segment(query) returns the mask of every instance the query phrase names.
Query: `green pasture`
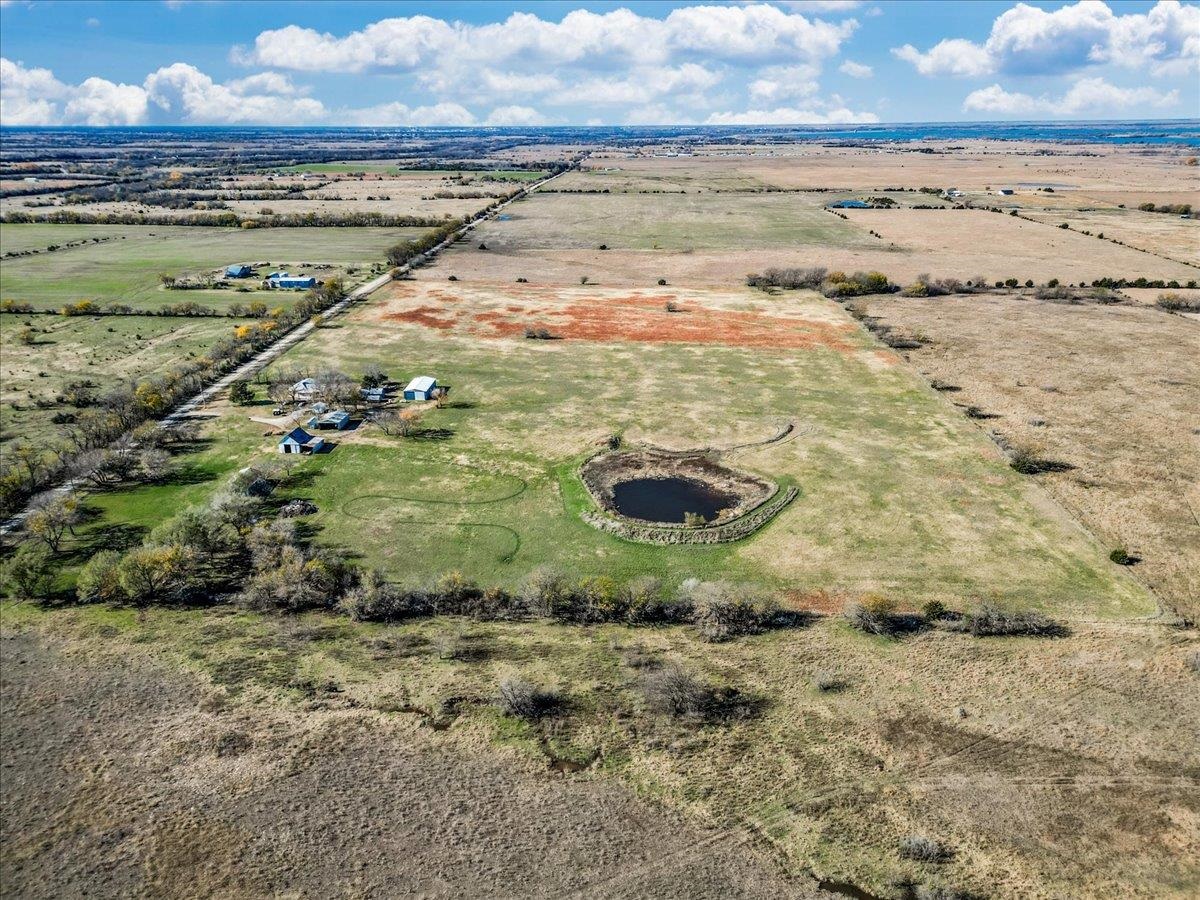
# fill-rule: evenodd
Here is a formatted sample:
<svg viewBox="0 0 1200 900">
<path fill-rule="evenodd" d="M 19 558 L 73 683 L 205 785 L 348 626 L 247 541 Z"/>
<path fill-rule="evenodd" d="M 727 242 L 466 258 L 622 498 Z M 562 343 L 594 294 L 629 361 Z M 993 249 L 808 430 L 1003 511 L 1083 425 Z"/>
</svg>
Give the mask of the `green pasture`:
<svg viewBox="0 0 1200 900">
<path fill-rule="evenodd" d="M 1145 592 L 1024 477 L 1012 472 L 984 434 L 902 367 L 881 365 L 866 335 L 852 331 L 853 353 L 826 349 L 762 351 L 720 346 L 494 341 L 378 321 L 369 306 L 308 338 L 276 365 L 287 370 L 337 367 L 355 376 L 377 361 L 400 383 L 417 374 L 430 373 L 452 386 L 450 406 L 427 413 L 414 437 L 388 437 L 369 427 L 357 434 L 336 435 L 333 452 L 303 459 L 285 495 L 315 500 L 317 540 L 342 549 L 402 580 L 457 570 L 482 582 L 511 586 L 539 565 L 552 564 L 581 575 L 656 575 L 673 584 L 689 577 L 722 578 L 796 590 L 880 591 L 915 605 L 934 598 L 958 605 L 983 596 L 1102 619 L 1150 612 L 1154 605 Z M 610 434 L 667 447 L 731 446 L 769 437 L 788 421 L 796 427 L 788 440 L 728 455 L 727 462 L 800 487 L 801 496 L 760 532 L 743 542 L 713 547 L 656 547 L 630 543 L 592 529 L 578 515 L 590 503 L 575 474 L 578 463 Z M 225 453 L 230 469 L 275 446 L 237 409 L 209 425 L 210 453 Z M 125 527 L 144 525 L 136 509 L 113 509 L 113 520 Z M 800 310 L 827 302 L 785 295 L 776 302 Z"/>
<path fill-rule="evenodd" d="M 6 259 L 0 262 L 0 298 L 52 308 L 85 299 L 103 303 L 118 302 L 149 309 L 189 301 L 218 308 L 262 298 L 274 305 L 291 303 L 295 296 L 287 291 L 267 295 L 226 290 L 166 291 L 160 286 L 160 274 L 195 277 L 235 263 L 269 262 L 319 277 L 329 272 L 311 266 L 355 267 L 362 269 L 383 259 L 388 246 L 424 233 L 420 228 L 269 228 L 249 229 L 181 226 L 89 226 L 30 224 L 1 224 L 0 245 L 5 251 L 43 248 L 90 236 L 116 238 L 108 241 L 24 257 Z"/>
</svg>

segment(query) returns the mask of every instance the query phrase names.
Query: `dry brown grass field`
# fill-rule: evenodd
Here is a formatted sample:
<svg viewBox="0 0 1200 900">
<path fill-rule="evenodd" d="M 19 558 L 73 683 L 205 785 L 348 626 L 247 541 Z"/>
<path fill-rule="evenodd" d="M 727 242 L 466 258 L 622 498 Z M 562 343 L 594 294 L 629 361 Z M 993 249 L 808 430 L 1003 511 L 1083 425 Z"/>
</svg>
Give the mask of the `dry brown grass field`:
<svg viewBox="0 0 1200 900">
<path fill-rule="evenodd" d="M 904 331 L 923 335 L 930 343 L 906 355 L 929 378 L 961 388 L 948 395 L 961 407 L 974 406 L 995 417 L 980 422 L 1011 441 L 1039 447 L 1047 455 L 1072 465 L 1072 470 L 1038 476 L 1044 486 L 1113 548 L 1122 547 L 1142 559 L 1134 568 L 1172 608 L 1194 621 L 1200 614 L 1200 367 L 1200 323 L 1144 305 L 1071 305 L 1011 296 L 993 295 L 955 298 L 878 298 L 867 304 L 870 314 Z"/>
</svg>

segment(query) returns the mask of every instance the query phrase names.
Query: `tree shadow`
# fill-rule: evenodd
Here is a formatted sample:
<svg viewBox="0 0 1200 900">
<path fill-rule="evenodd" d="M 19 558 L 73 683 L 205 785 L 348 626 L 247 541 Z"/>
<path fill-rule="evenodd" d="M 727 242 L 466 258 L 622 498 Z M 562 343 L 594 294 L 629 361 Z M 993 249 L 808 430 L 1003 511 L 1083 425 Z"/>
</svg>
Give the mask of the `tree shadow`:
<svg viewBox="0 0 1200 900">
<path fill-rule="evenodd" d="M 441 428 L 423 428 L 415 430 L 409 435 L 410 440 L 426 442 L 438 442 L 448 440 L 454 436 L 455 432 L 453 429 L 443 427 Z"/>
<path fill-rule="evenodd" d="M 215 480 L 217 476 L 211 472 L 194 465 L 187 465 L 169 473 L 163 477 L 152 482 L 146 482 L 150 484 L 168 486 L 180 486 L 200 484 Z"/>
</svg>

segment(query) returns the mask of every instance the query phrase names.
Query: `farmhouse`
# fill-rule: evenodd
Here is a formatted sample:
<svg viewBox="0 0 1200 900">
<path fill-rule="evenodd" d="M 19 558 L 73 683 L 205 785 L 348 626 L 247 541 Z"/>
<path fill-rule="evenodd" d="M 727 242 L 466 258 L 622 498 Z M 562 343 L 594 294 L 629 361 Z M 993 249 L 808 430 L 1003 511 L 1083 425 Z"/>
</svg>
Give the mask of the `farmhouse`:
<svg viewBox="0 0 1200 900">
<path fill-rule="evenodd" d="M 404 389 L 403 396 L 405 400 L 428 400 L 432 398 L 435 390 L 437 390 L 437 379 L 427 376 L 419 376 L 412 379 Z"/>
<path fill-rule="evenodd" d="M 225 276 L 228 278 L 240 279 L 250 277 L 253 273 L 251 266 L 244 264 L 229 265 L 225 270 Z"/>
<path fill-rule="evenodd" d="M 294 399 L 304 401 L 310 399 L 315 391 L 317 386 L 314 379 L 305 377 L 291 386 L 291 392 Z"/>
<path fill-rule="evenodd" d="M 279 452 L 287 454 L 298 454 L 319 452 L 324 445 L 324 439 L 318 436 L 311 435 L 301 428 L 297 427 L 285 435 L 280 441 L 278 446 Z"/>
<path fill-rule="evenodd" d="M 336 410 L 311 417 L 307 423 L 308 427 L 323 430 L 343 430 L 350 426 L 350 416 L 348 412 L 343 410 Z"/>
<path fill-rule="evenodd" d="M 312 276 L 294 276 L 286 272 L 274 272 L 269 274 L 266 280 L 267 287 L 275 289 L 308 289 L 316 286 L 316 278 Z"/>
</svg>

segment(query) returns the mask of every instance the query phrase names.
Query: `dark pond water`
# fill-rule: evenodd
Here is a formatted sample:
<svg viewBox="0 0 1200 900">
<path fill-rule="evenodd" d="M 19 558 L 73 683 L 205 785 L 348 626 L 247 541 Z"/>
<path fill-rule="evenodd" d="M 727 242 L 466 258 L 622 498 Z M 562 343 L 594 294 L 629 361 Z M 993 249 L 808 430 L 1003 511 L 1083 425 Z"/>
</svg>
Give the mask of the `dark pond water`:
<svg viewBox="0 0 1200 900">
<path fill-rule="evenodd" d="M 677 478 L 640 478 L 618 483 L 613 487 L 613 504 L 616 510 L 627 517 L 656 522 L 684 523 L 686 513 L 697 513 L 710 522 L 722 510 L 737 504 L 737 497 L 697 481 Z"/>
</svg>

